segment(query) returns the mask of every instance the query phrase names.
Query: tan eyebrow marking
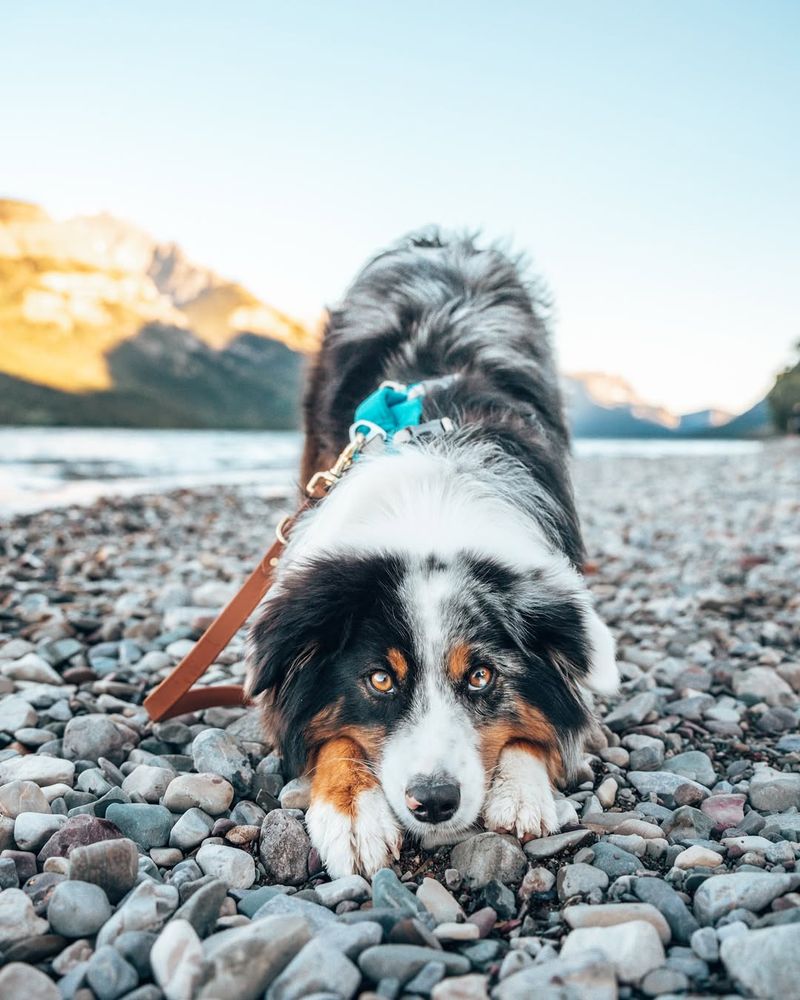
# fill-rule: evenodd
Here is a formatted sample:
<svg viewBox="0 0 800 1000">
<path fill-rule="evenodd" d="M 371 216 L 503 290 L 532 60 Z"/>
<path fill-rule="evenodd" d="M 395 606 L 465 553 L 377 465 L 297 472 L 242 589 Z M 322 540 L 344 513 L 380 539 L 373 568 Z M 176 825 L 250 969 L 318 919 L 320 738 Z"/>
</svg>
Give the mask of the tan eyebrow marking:
<svg viewBox="0 0 800 1000">
<path fill-rule="evenodd" d="M 462 680 L 470 668 L 471 664 L 470 659 L 470 649 L 467 644 L 461 643 L 453 648 L 449 656 L 448 661 L 447 670 L 450 677 L 454 682 L 458 682 Z"/>
<path fill-rule="evenodd" d="M 404 656 L 398 648 L 390 648 L 387 652 L 386 656 L 389 663 L 396 675 L 399 681 L 405 681 L 408 671 L 408 664 Z"/>
</svg>

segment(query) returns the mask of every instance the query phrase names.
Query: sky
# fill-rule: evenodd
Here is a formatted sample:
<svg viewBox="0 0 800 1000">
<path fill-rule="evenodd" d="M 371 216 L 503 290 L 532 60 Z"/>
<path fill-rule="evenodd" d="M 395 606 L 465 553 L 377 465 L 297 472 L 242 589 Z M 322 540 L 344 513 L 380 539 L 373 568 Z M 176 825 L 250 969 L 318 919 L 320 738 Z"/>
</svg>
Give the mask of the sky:
<svg viewBox="0 0 800 1000">
<path fill-rule="evenodd" d="M 307 320 L 340 297 L 358 269 L 375 250 L 423 224 L 475 229 L 526 254 L 550 291 L 556 348 L 564 371 L 597 370 L 623 375 L 646 399 L 683 412 L 714 405 L 738 412 L 760 398 L 800 337 L 796 302 L 800 253 L 800 5 L 792 0 L 568 0 L 403 0 L 256 2 L 53 0 L 0 0 L 0 194 L 39 202 L 57 217 L 107 210 L 183 247 L 195 260 L 247 285 L 269 303 Z"/>
</svg>

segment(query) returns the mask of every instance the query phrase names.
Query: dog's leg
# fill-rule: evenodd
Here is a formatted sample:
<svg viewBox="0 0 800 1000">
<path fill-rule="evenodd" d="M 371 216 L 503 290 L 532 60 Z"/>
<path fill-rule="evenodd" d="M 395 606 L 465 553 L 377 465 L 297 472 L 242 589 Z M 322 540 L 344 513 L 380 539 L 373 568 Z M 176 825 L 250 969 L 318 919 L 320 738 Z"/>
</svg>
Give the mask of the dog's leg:
<svg viewBox="0 0 800 1000">
<path fill-rule="evenodd" d="M 387 864 L 390 855 L 398 857 L 402 834 L 376 777 L 369 768 L 362 749 L 350 738 L 336 738 L 323 745 L 318 756 L 311 783 L 311 803 L 306 815 L 306 822 L 312 842 L 319 852 L 330 876 L 334 878 L 355 873 L 370 875 Z"/>
<path fill-rule="evenodd" d="M 486 829 L 513 833 L 522 841 L 558 831 L 558 821 L 552 787 L 545 758 L 537 747 L 523 741 L 512 741 L 501 752 L 494 776 L 484 804 L 483 815 Z"/>
</svg>

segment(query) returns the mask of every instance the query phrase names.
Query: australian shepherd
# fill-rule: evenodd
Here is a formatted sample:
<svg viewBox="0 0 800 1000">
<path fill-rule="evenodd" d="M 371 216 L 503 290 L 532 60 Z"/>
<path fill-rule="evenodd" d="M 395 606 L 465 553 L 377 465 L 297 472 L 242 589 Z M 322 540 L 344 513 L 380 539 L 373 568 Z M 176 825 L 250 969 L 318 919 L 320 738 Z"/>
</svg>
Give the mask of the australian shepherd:
<svg viewBox="0 0 800 1000">
<path fill-rule="evenodd" d="M 569 441 L 559 384 L 540 297 L 518 260 L 469 238 L 431 231 L 408 237 L 371 260 L 329 316 L 322 346 L 312 365 L 305 397 L 304 483 L 315 470 L 328 468 L 347 443 L 355 407 L 384 381 L 426 385 L 422 419 L 450 430 L 417 436 L 376 454 L 365 452 L 326 497 L 297 521 L 251 635 L 249 690 L 259 698 L 288 773 L 311 776 L 307 829 L 331 876 L 374 872 L 397 854 L 405 830 L 428 846 L 459 840 L 480 826 L 527 839 L 558 830 L 554 784 L 570 779 L 592 720 L 588 691 L 611 693 L 617 685 L 614 642 L 593 608 L 582 574 L 584 551 L 569 473 Z"/>
</svg>

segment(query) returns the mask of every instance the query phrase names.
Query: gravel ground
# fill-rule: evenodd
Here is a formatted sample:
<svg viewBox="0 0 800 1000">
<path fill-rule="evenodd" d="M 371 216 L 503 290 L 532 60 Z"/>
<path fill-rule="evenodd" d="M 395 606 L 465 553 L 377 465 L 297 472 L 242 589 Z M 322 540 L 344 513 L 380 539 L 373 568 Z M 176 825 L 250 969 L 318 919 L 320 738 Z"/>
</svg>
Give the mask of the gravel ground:
<svg viewBox="0 0 800 1000">
<path fill-rule="evenodd" d="M 251 714 L 223 708 L 151 727 L 140 706 L 144 694 L 183 654 L 254 561 L 279 513 L 274 503 L 230 489 L 116 500 L 18 518 L 1 527 L 0 598 L 0 997 L 85 999 L 232 998 L 432 997 L 436 1000 L 650 997 L 686 994 L 800 998 L 800 447 L 785 441 L 752 455 L 689 459 L 590 458 L 577 463 L 576 474 L 591 558 L 590 578 L 601 612 L 618 635 L 623 685 L 619 698 L 600 708 L 605 721 L 576 786 L 558 801 L 563 833 L 521 845 L 515 839 L 485 832 L 429 855 L 407 844 L 399 863 L 368 882 L 358 876 L 328 882 L 303 828 L 304 786 L 285 781 Z M 208 682 L 243 678 L 241 637 L 208 673 Z"/>
</svg>

